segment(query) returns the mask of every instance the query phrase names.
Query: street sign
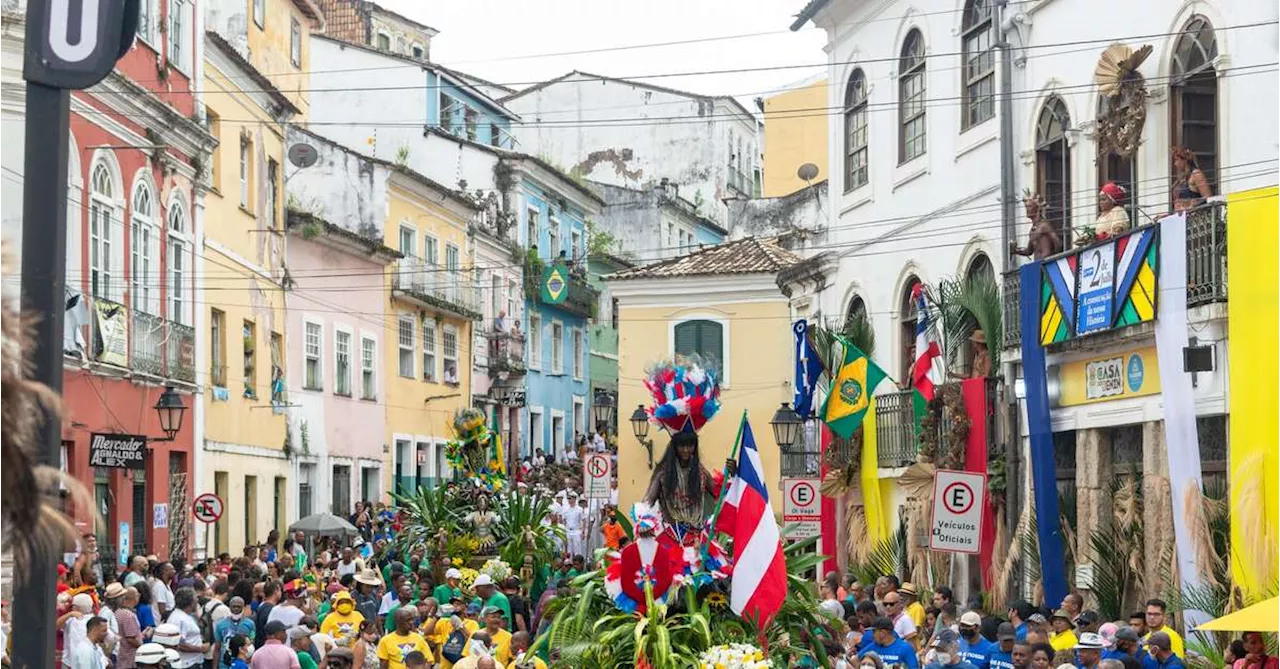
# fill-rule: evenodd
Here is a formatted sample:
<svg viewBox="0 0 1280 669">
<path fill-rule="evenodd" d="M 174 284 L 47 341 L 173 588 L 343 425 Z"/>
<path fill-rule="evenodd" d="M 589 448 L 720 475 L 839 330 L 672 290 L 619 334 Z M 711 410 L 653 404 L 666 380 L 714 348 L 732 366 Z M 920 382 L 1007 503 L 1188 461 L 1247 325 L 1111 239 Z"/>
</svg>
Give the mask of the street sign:
<svg viewBox="0 0 1280 669">
<path fill-rule="evenodd" d="M 90 450 L 90 467 L 100 467 L 141 470 L 145 468 L 147 438 L 142 435 L 91 433 Z"/>
<path fill-rule="evenodd" d="M 935 474 L 930 539 L 930 548 L 937 551 L 976 554 L 980 551 L 982 512 L 986 487 L 986 474 L 948 470 L 938 470 Z"/>
<path fill-rule="evenodd" d="M 217 522 L 222 515 L 224 509 L 222 500 L 216 495 L 212 493 L 204 493 L 195 498 L 192 505 L 192 513 L 196 520 L 207 524 Z"/>
<path fill-rule="evenodd" d="M 610 499 L 610 486 L 612 471 L 612 460 L 608 454 L 591 454 L 584 461 L 584 494 L 589 499 Z"/>
<path fill-rule="evenodd" d="M 26 56 L 24 66 L 24 78 L 28 81 L 63 89 L 85 89 L 101 81 L 133 44 L 139 13 L 139 2 L 135 0 L 39 0 L 29 2 Z"/>
<path fill-rule="evenodd" d="M 819 478 L 784 478 L 782 482 L 783 498 L 783 538 L 790 540 L 805 539 L 821 535 L 821 499 L 819 493 Z"/>
</svg>

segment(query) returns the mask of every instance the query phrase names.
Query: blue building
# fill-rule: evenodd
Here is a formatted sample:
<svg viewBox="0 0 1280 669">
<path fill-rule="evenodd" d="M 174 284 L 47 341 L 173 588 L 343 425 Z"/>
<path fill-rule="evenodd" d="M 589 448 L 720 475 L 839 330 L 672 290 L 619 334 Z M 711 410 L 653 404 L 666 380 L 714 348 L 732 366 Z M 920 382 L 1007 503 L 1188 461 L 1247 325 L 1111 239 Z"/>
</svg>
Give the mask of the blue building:
<svg viewBox="0 0 1280 669">
<path fill-rule="evenodd" d="M 514 143 L 510 130 L 512 120 L 518 121 L 519 117 L 488 96 L 478 86 L 471 84 L 471 78 L 467 75 L 434 65 L 426 66 L 427 110 L 427 125 L 444 131 L 454 136 L 490 146 L 511 149 Z"/>
<path fill-rule="evenodd" d="M 543 161 L 529 156 L 505 158 L 519 195 L 518 228 L 514 234 L 524 252 L 524 311 L 522 322 L 526 335 L 526 391 L 522 451 L 526 455 L 539 448 L 562 457 L 577 434 L 590 432 L 589 324 L 598 312 L 599 293 L 587 282 L 587 221 L 600 215 L 604 202 L 590 187 L 573 179 Z M 546 267 L 561 262 L 567 270 L 566 296 L 557 304 L 544 299 L 543 286 Z"/>
</svg>

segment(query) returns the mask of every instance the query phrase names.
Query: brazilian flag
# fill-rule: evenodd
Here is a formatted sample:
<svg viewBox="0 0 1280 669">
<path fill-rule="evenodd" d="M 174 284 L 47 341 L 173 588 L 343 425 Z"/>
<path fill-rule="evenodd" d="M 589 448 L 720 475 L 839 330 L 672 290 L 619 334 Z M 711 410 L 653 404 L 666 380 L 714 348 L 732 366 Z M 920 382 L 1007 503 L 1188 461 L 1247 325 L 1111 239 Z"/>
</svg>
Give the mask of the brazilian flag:
<svg viewBox="0 0 1280 669">
<path fill-rule="evenodd" d="M 855 346 L 841 339 L 844 350 L 843 361 L 834 375 L 830 388 L 820 414 L 830 430 L 847 440 L 861 424 L 870 405 L 870 398 L 878 384 L 888 375 L 872 361 L 867 355 Z"/>
</svg>

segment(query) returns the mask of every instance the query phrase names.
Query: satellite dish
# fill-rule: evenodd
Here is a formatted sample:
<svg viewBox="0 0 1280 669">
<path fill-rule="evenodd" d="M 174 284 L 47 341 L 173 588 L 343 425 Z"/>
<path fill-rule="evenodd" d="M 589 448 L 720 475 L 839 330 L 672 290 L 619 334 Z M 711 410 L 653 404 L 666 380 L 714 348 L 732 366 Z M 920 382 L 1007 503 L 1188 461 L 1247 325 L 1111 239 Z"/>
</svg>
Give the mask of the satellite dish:
<svg viewBox="0 0 1280 669">
<path fill-rule="evenodd" d="M 305 143 L 297 143 L 290 146 L 287 152 L 287 157 L 291 164 L 299 168 L 307 168 L 315 164 L 318 160 L 318 151 L 312 146 Z"/>
<path fill-rule="evenodd" d="M 814 163 L 804 163 L 798 168 L 797 177 L 806 182 L 810 182 L 819 175 L 819 169 Z"/>
</svg>

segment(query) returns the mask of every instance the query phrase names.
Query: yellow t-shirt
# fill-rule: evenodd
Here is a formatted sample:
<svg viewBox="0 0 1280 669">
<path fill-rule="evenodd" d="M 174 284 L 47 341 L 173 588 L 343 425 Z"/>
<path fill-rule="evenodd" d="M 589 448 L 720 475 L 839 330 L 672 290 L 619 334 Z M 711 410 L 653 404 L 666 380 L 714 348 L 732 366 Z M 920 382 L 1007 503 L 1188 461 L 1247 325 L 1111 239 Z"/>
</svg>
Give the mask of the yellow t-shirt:
<svg viewBox="0 0 1280 669">
<path fill-rule="evenodd" d="M 1069 629 L 1059 634 L 1055 634 L 1051 635 L 1049 641 L 1052 648 L 1056 651 L 1069 650 L 1074 649 L 1078 642 L 1077 636 L 1075 635 L 1074 631 Z"/>
<path fill-rule="evenodd" d="M 531 664 L 536 669 L 548 669 L 547 664 L 540 658 L 535 655 L 525 658 L 524 658 L 522 654 L 514 658 L 510 666 L 514 667 L 520 663 Z"/>
<path fill-rule="evenodd" d="M 495 633 L 490 634 L 491 644 L 494 648 L 493 653 L 494 659 L 505 666 L 511 660 L 511 644 L 512 634 L 506 630 L 500 629 Z M 470 655 L 470 644 L 464 651 L 464 657 Z"/>
<path fill-rule="evenodd" d="M 906 609 L 905 612 L 913 622 L 918 629 L 922 629 L 924 625 L 926 617 L 926 613 L 925 609 L 920 602 L 916 601 L 911 603 Z"/>
<path fill-rule="evenodd" d="M 320 632 L 331 636 L 339 646 L 349 648 L 357 636 L 360 625 L 364 619 L 361 613 L 354 610 L 347 614 L 332 612 L 327 615 L 320 628 Z"/>
<path fill-rule="evenodd" d="M 1171 651 L 1181 659 L 1185 660 L 1185 654 L 1184 642 L 1181 636 L 1173 629 L 1166 625 L 1156 631 L 1165 632 L 1170 638 Z M 1150 633 L 1142 638 L 1143 648 L 1150 654 L 1150 648 L 1148 644 Z"/>
<path fill-rule="evenodd" d="M 413 631 L 406 635 L 402 635 L 395 631 L 382 637 L 377 646 L 377 658 L 388 661 L 388 669 L 407 669 L 404 659 L 405 656 L 414 651 L 422 652 L 428 662 L 434 662 L 434 658 L 426 641 L 419 632 Z"/>
<path fill-rule="evenodd" d="M 454 630 L 452 623 L 448 618 L 441 618 L 437 622 L 432 635 L 427 638 L 431 645 L 436 648 L 442 647 Z M 469 642 L 470 636 L 480 627 L 477 621 L 463 618 L 463 623 Z M 453 663 L 441 656 L 440 661 L 442 669 L 452 669 Z"/>
</svg>

